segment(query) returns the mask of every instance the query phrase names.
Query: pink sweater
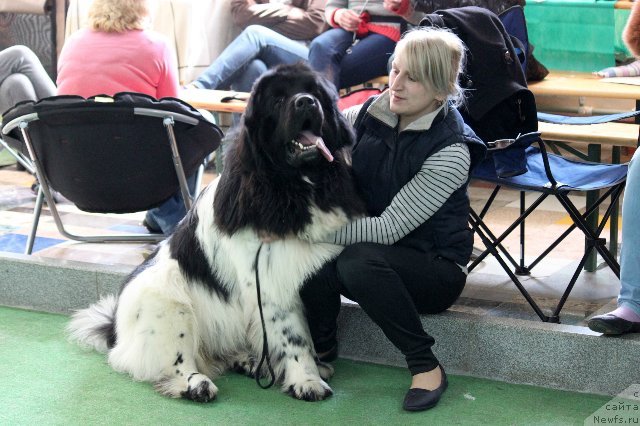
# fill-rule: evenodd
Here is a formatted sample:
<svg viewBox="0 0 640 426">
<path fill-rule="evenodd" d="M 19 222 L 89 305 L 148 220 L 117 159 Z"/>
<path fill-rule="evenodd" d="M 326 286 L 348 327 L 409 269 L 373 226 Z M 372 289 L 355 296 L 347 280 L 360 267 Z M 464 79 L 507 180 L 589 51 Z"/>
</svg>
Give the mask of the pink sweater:
<svg viewBox="0 0 640 426">
<path fill-rule="evenodd" d="M 178 72 L 175 58 L 162 35 L 151 31 L 133 30 L 122 33 L 109 33 L 84 29 L 75 33 L 65 42 L 59 58 L 57 83 L 59 95 L 72 94 L 88 97 L 100 94 L 112 95 L 118 92 L 125 91 L 144 93 L 159 99 L 163 97 L 178 97 Z"/>
</svg>

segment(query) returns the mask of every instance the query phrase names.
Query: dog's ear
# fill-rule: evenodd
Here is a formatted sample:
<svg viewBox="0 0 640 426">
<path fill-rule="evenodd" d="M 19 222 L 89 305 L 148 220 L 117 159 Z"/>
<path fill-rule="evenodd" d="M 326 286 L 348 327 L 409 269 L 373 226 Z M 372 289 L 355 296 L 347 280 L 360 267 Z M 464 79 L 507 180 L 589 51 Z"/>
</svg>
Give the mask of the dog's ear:
<svg viewBox="0 0 640 426">
<path fill-rule="evenodd" d="M 338 108 L 336 104 L 335 108 L 338 132 L 338 136 L 340 147 L 348 147 L 352 146 L 355 142 L 355 134 L 353 126 L 348 122 L 346 118 Z"/>
<path fill-rule="evenodd" d="M 333 83 L 320 74 L 317 74 L 317 83 L 324 99 L 321 99 L 322 105 L 331 105 L 331 115 L 336 133 L 330 142 L 332 149 L 337 150 L 352 145 L 355 141 L 355 136 L 353 131 L 353 127 L 346 119 L 337 106 L 338 93 Z"/>
</svg>

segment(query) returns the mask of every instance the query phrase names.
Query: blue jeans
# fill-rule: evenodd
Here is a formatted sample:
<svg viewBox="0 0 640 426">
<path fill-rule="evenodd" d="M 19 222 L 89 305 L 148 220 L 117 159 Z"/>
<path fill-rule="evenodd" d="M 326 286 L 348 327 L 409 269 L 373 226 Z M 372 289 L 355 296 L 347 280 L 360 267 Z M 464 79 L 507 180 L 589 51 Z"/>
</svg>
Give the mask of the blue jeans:
<svg viewBox="0 0 640 426">
<path fill-rule="evenodd" d="M 353 38 L 353 33 L 337 27 L 321 34 L 313 40 L 309 48 L 309 64 L 313 69 L 322 73 L 339 89 L 349 87 L 360 84 L 377 77 L 388 75 L 387 63 L 394 50 L 396 43 L 388 37 L 372 33 L 361 39 L 352 48 L 352 52 L 347 54 L 347 49 L 352 46 Z"/>
<path fill-rule="evenodd" d="M 150 226 L 161 230 L 163 234 L 168 235 L 172 233 L 179 222 L 183 219 L 186 214 L 186 210 L 180 189 L 175 194 L 161 205 L 147 211 L 145 219 Z M 187 178 L 187 185 L 191 195 L 195 194 L 195 190 L 197 173 Z"/>
<path fill-rule="evenodd" d="M 618 304 L 627 306 L 640 315 L 640 223 L 639 219 L 640 205 L 640 150 L 637 150 L 632 159 L 628 174 L 622 209 L 622 215 L 623 219 L 622 226 L 621 271 L 621 290 L 618 299 Z"/>
<path fill-rule="evenodd" d="M 289 64 L 308 60 L 308 48 L 300 42 L 292 40 L 270 29 L 260 25 L 251 25 L 244 30 L 193 83 L 198 87 L 208 89 L 225 89 L 230 87 L 234 90 L 248 92 L 257 78 L 268 69 L 280 64 Z"/>
</svg>

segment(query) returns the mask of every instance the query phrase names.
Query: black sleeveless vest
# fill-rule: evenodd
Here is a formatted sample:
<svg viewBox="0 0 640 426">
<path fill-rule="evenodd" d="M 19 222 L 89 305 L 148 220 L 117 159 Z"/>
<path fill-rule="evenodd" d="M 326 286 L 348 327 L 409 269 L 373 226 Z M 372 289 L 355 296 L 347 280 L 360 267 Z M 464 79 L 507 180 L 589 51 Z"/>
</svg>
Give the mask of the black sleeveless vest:
<svg viewBox="0 0 640 426">
<path fill-rule="evenodd" d="M 486 151 L 485 145 L 463 121 L 457 110 L 450 107 L 445 115 L 444 108 L 434 121 L 430 129 L 425 131 L 407 131 L 399 132 L 365 112 L 372 100 L 368 100 L 363 106 L 356 122 L 357 141 L 353 149 L 353 169 L 357 184 L 361 190 L 370 216 L 379 216 L 390 203 L 392 199 L 406 183 L 414 177 L 426 159 L 443 148 L 456 143 L 466 143 L 470 151 L 472 168 L 484 158 Z M 460 265 L 467 265 L 471 254 L 473 245 L 473 235 L 468 225 L 469 201 L 466 184 L 453 193 L 449 198 L 431 218 L 395 244 L 412 247 L 425 252 L 431 251 Z"/>
</svg>

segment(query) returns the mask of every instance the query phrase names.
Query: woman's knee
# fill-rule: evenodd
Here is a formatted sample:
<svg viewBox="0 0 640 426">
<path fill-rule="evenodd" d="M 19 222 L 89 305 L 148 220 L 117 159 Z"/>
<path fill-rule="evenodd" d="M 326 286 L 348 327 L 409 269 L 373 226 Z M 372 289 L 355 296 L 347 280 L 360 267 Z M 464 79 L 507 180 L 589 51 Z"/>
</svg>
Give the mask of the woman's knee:
<svg viewBox="0 0 640 426">
<path fill-rule="evenodd" d="M 333 41 L 328 37 L 324 37 L 321 35 L 312 40 L 309 46 L 309 53 L 308 55 L 310 63 L 323 63 L 329 61 L 331 57 L 335 56 L 335 50 L 334 43 L 330 42 Z"/>
<path fill-rule="evenodd" d="M 239 37 L 244 38 L 255 44 L 260 46 L 267 45 L 270 37 L 275 31 L 261 25 L 250 25 L 243 30 Z"/>
<path fill-rule="evenodd" d="M 10 74 L 3 82 L 0 88 L 1 96 L 6 103 L 7 101 L 9 107 L 11 107 L 17 103 L 22 101 L 31 100 L 35 101 L 37 98 L 33 85 L 29 78 L 25 75 L 20 73 Z"/>
<path fill-rule="evenodd" d="M 35 61 L 39 61 L 36 55 L 32 50 L 27 47 L 23 45 L 15 45 L 7 48 L 3 51 L 3 60 L 11 60 L 15 61 L 26 60 L 31 62 Z"/>
</svg>

